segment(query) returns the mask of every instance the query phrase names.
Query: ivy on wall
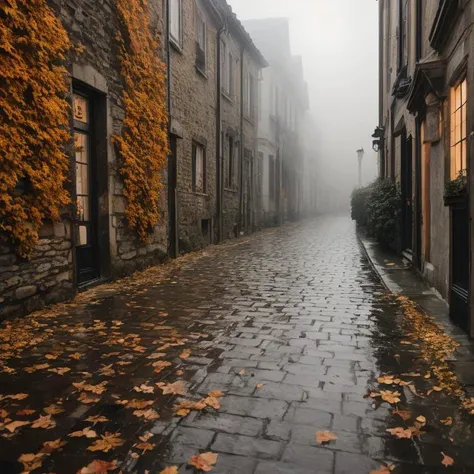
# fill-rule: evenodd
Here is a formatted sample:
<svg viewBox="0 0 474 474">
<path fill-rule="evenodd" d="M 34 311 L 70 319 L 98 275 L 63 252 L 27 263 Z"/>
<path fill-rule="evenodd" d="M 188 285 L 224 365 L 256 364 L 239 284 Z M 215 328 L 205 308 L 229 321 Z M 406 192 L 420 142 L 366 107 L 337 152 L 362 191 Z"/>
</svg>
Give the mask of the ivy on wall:
<svg viewBox="0 0 474 474">
<path fill-rule="evenodd" d="M 61 208 L 71 201 L 64 185 L 68 178 L 70 162 L 65 152 L 65 144 L 70 141 L 69 120 L 70 106 L 68 101 L 69 83 L 64 63 L 71 46 L 67 33 L 45 0 L 1 0 L 0 5 L 0 231 L 17 247 L 19 254 L 25 257 L 31 254 L 37 242 L 39 229 L 45 219 L 58 220 Z"/>
<path fill-rule="evenodd" d="M 124 182 L 124 194 L 127 200 L 126 215 L 129 226 L 134 229 L 142 240 L 146 239 L 154 226 L 159 223 L 159 198 L 162 187 L 162 175 L 167 163 L 168 147 L 167 126 L 168 122 L 166 102 L 166 72 L 164 63 L 159 58 L 159 41 L 152 33 L 148 0 L 116 0 L 120 23 L 118 38 L 120 49 L 121 74 L 124 81 L 123 101 L 125 112 L 122 134 L 113 138 L 118 147 L 121 160 L 120 173 Z"/>
</svg>

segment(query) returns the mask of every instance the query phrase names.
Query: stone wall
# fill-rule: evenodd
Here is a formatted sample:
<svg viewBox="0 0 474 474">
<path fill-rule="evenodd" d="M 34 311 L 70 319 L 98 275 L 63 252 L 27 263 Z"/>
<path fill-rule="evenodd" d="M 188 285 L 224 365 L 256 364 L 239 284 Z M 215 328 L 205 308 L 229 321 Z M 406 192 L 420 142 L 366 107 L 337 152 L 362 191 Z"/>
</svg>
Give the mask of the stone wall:
<svg viewBox="0 0 474 474">
<path fill-rule="evenodd" d="M 114 0 L 91 2 L 87 0 L 49 0 L 69 35 L 74 45 L 83 45 L 83 53 L 71 55 L 68 66 L 74 84 L 81 84 L 100 96 L 103 107 L 104 124 L 100 134 L 103 140 L 98 150 L 100 164 L 97 179 L 99 183 L 98 199 L 101 270 L 100 281 L 125 274 L 163 260 L 167 253 L 168 228 L 166 186 L 164 186 L 160 206 L 163 211 L 161 222 L 154 230 L 147 242 L 142 242 L 127 228 L 124 215 L 126 203 L 123 193 L 123 185 L 118 172 L 119 166 L 118 158 L 111 141 L 112 136 L 121 133 L 124 112 L 121 99 L 122 83 L 117 55 L 116 37 L 118 25 Z M 0 247 L 0 318 L 25 313 L 49 303 L 66 299 L 74 295 L 76 288 L 73 226 L 68 219 L 69 214 L 64 214 L 64 221 L 54 224 L 46 223 L 41 231 L 38 246 L 30 260 L 20 260 L 12 247 L 4 244 Z M 153 29 L 159 33 L 163 32 L 162 0 L 150 0 Z"/>
</svg>

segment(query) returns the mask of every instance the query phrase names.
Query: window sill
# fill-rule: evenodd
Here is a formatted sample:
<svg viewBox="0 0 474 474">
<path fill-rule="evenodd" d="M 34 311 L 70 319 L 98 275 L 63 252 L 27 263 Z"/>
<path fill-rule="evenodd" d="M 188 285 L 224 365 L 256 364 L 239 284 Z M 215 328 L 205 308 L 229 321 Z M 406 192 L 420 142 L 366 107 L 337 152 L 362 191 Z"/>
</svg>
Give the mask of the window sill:
<svg viewBox="0 0 474 474">
<path fill-rule="evenodd" d="M 193 191 L 193 194 L 197 196 L 205 197 L 209 197 L 210 196 L 206 193 L 195 191 Z"/>
<path fill-rule="evenodd" d="M 170 45 L 172 46 L 175 51 L 182 55 L 184 54 L 184 52 L 182 46 L 174 39 L 170 37 L 169 40 Z"/>
<path fill-rule="evenodd" d="M 254 126 L 255 124 L 255 119 L 245 114 L 244 115 L 245 120 Z"/>
<path fill-rule="evenodd" d="M 225 186 L 224 191 L 229 192 L 235 194 L 237 194 L 237 189 L 235 188 L 230 188 L 226 187 Z"/>
<path fill-rule="evenodd" d="M 208 76 L 205 71 L 203 71 L 196 63 L 195 66 L 196 72 L 198 72 L 201 76 L 207 80 L 208 78 Z"/>
</svg>

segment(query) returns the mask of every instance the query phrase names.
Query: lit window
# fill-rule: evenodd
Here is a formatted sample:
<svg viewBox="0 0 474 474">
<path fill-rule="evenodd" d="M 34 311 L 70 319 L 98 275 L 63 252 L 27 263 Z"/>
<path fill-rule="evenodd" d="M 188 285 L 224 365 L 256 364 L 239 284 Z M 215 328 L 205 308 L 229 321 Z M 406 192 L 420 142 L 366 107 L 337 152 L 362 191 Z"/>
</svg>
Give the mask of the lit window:
<svg viewBox="0 0 474 474">
<path fill-rule="evenodd" d="M 458 85 L 451 89 L 450 119 L 451 123 L 450 156 L 450 176 L 451 180 L 456 179 L 461 171 L 465 170 L 467 165 L 467 132 L 466 128 L 467 118 L 467 83 L 465 79 Z"/>
<path fill-rule="evenodd" d="M 204 193 L 206 192 L 206 173 L 205 150 L 203 146 L 198 144 L 193 143 L 192 149 L 193 183 L 193 192 Z"/>
<path fill-rule="evenodd" d="M 170 0 L 170 38 L 181 47 L 182 41 L 182 0 Z"/>
</svg>

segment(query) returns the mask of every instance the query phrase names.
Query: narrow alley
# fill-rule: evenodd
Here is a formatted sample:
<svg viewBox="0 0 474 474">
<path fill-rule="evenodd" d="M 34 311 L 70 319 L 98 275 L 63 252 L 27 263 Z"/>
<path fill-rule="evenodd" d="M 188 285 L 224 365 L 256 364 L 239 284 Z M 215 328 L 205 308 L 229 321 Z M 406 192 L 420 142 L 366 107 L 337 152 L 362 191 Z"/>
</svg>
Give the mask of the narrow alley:
<svg viewBox="0 0 474 474">
<path fill-rule="evenodd" d="M 373 271 L 356 236 L 355 225 L 348 217 L 325 216 L 273 229 L 189 255 L 116 283 L 106 284 L 79 294 L 72 303 L 61 304 L 0 326 L 0 473 L 7 474 L 30 472 L 63 474 L 105 472 L 140 473 L 192 473 L 193 466 L 219 474 L 333 473 L 342 474 L 396 473 L 401 474 L 473 473 L 474 469 L 472 424 L 466 411 L 462 411 L 455 380 L 443 381 L 443 371 L 428 356 L 437 343 L 449 354 L 453 345 L 443 334 L 418 340 L 410 334 L 410 323 L 441 330 L 438 326 L 410 307 L 408 303 L 390 295 Z"/>
</svg>

